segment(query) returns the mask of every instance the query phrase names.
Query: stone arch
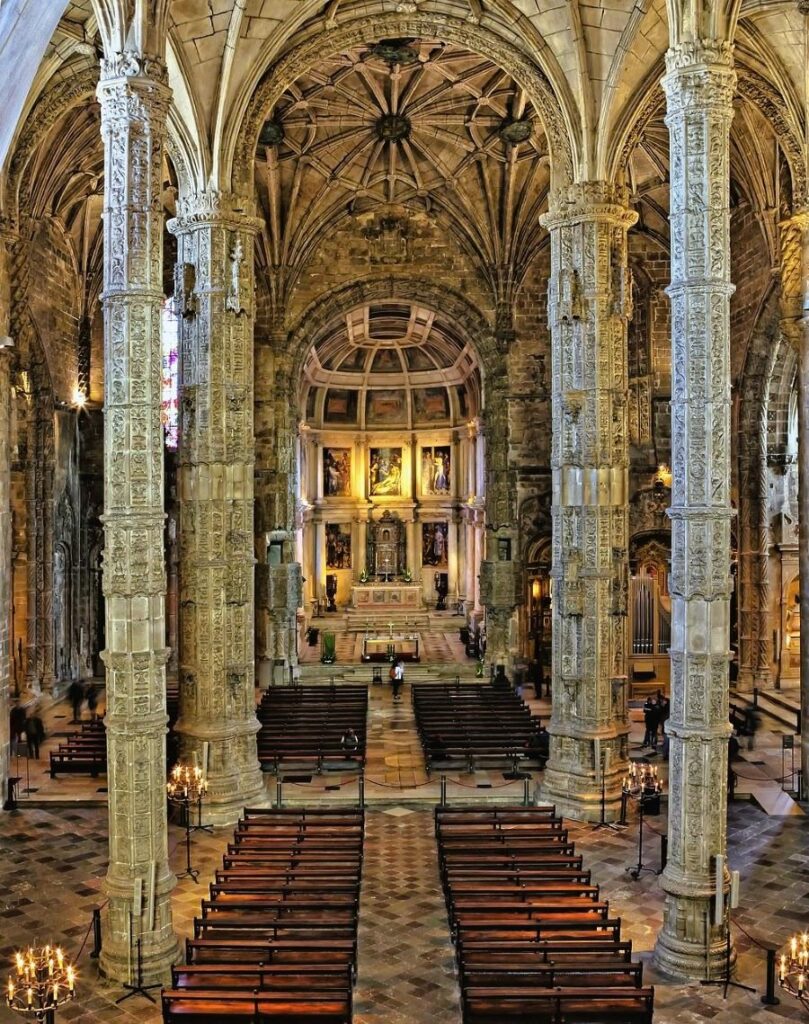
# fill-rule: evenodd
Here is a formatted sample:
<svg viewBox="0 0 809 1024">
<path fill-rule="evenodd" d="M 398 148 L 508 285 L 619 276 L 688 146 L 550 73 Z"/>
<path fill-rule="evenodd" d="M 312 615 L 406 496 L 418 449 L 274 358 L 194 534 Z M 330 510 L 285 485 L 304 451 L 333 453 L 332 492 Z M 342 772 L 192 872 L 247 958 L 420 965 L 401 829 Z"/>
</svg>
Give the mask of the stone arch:
<svg viewBox="0 0 809 1024">
<path fill-rule="evenodd" d="M 426 279 L 411 276 L 370 278 L 346 285 L 318 298 L 300 314 L 295 325 L 287 335 L 291 357 L 291 380 L 297 381 L 302 373 L 304 362 L 314 336 L 333 318 L 359 305 L 393 299 L 405 299 L 421 302 L 433 309 L 440 310 L 462 327 L 472 343 L 478 356 L 483 384 L 484 404 L 486 400 L 485 381 L 504 369 L 504 354 L 497 346 L 494 329 L 484 316 L 467 298 L 443 285 L 438 285 Z"/>
<path fill-rule="evenodd" d="M 525 90 L 541 117 L 543 128 L 549 143 L 552 181 L 556 188 L 569 184 L 574 178 L 573 148 L 570 131 L 557 97 L 548 78 L 538 65 L 488 29 L 457 19 L 418 11 L 414 13 L 377 14 L 359 19 L 325 34 L 319 34 L 296 45 L 269 67 L 250 99 L 237 131 L 226 144 L 227 148 L 222 155 L 222 177 L 236 194 L 248 196 L 253 192 L 252 173 L 253 159 L 261 125 L 286 88 L 322 57 L 325 45 L 333 53 L 375 38 L 433 36 L 460 44 L 490 59 L 510 74 Z"/>
</svg>

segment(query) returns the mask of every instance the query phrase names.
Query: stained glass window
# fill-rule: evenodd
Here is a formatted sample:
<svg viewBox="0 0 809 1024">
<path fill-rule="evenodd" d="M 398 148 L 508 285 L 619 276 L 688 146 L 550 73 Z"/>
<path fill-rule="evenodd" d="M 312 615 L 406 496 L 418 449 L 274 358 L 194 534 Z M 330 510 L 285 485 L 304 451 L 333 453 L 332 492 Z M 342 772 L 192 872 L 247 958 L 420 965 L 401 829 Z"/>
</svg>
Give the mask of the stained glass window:
<svg viewBox="0 0 809 1024">
<path fill-rule="evenodd" d="M 165 440 L 167 448 L 176 450 L 178 442 L 179 406 L 178 386 L 179 354 L 179 320 L 175 312 L 173 298 L 164 300 L 162 311 L 161 323 L 162 373 L 161 408 L 161 419 L 165 432 Z"/>
</svg>

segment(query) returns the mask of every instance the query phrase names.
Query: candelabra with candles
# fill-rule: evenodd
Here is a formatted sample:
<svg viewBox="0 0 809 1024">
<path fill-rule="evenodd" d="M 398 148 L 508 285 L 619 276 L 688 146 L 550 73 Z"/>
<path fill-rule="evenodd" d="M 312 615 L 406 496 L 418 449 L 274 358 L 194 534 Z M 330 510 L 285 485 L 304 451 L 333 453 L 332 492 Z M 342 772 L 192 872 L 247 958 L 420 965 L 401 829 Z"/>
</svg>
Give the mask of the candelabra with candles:
<svg viewBox="0 0 809 1024">
<path fill-rule="evenodd" d="M 637 801 L 638 809 L 638 864 L 633 868 L 628 868 L 631 877 L 637 881 L 644 869 L 653 873 L 654 869 L 645 867 L 643 863 L 643 821 L 645 813 L 657 813 L 662 792 L 662 783 L 658 776 L 658 769 L 647 762 L 629 762 L 629 773 L 622 779 L 622 792 L 626 799 L 631 798 Z"/>
<path fill-rule="evenodd" d="M 802 1003 L 805 1008 L 809 1009 L 809 933 L 805 933 L 791 937 L 780 954 L 778 964 L 778 975 L 779 985 Z"/>
<path fill-rule="evenodd" d="M 167 787 L 168 799 L 183 809 L 185 829 L 186 868 L 178 877 L 187 875 L 197 882 L 199 871 L 191 866 L 191 831 L 212 831 L 212 826 L 202 824 L 202 803 L 204 795 L 207 791 L 207 783 L 200 768 L 192 765 L 180 764 L 174 766 Z M 198 823 L 193 825 L 191 819 L 191 807 L 195 803 L 198 810 Z"/>
<path fill-rule="evenodd" d="M 8 1007 L 17 1013 L 31 1017 L 42 1024 L 53 1024 L 57 1007 L 75 998 L 76 970 L 67 960 L 61 948 L 47 945 L 43 947 L 29 947 L 27 951 L 15 953 L 12 973 L 9 977 L 5 996 Z"/>
</svg>

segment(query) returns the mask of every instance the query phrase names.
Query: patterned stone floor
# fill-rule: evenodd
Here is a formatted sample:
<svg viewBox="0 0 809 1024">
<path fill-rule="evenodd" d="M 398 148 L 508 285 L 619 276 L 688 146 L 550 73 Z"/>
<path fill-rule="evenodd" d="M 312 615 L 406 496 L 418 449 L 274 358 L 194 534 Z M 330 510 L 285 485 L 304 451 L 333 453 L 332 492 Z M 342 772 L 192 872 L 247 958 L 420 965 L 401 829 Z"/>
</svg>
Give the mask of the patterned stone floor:
<svg viewBox="0 0 809 1024">
<path fill-rule="evenodd" d="M 769 818 L 750 804 L 738 804 L 731 808 L 729 828 L 730 862 L 742 872 L 742 906 L 735 914 L 734 936 L 739 954 L 739 979 L 760 989 L 755 995 L 732 988 L 725 1002 L 721 988 L 671 984 L 656 975 L 648 960 L 662 916 L 662 897 L 655 874 L 644 874 L 639 882 L 630 881 L 625 870 L 636 862 L 637 829 L 619 835 L 573 825 L 573 833 L 605 895 L 624 920 L 624 929 L 647 964 L 647 979 L 657 986 L 655 1024 L 691 1024 L 708 1020 L 721 1024 L 752 1024 L 806 1018 L 786 995 L 779 1006 L 765 1009 L 759 1002 L 764 973 L 762 956 L 743 931 L 780 941 L 809 921 L 808 827 L 805 818 Z M 360 962 L 355 1019 L 360 1024 L 459 1024 L 460 1016 L 451 953 L 438 878 L 430 807 L 396 803 L 369 810 L 361 911 Z M 34 938 L 61 941 L 78 961 L 81 977 L 80 999 L 60 1011 L 58 1019 L 82 1024 L 135 1021 L 151 1024 L 161 1015 L 140 997 L 115 1006 L 122 989 L 99 979 L 89 955 L 91 940 L 88 934 L 92 908 L 99 904 L 106 859 L 106 816 L 101 808 L 32 809 L 3 816 L 0 839 L 0 984 L 5 980 L 4 966 L 15 948 Z M 186 935 L 205 887 L 185 879 L 178 884 L 173 897 L 177 932 Z M 221 830 L 217 835 L 196 837 L 193 859 L 205 883 L 220 860 L 228 832 Z M 171 826 L 172 862 L 179 869 L 183 858 L 180 829 Z M 649 832 L 649 865 L 658 867 L 658 840 Z M 0 1022 L 9 1024 L 15 1017 L 0 1006 Z"/>
</svg>

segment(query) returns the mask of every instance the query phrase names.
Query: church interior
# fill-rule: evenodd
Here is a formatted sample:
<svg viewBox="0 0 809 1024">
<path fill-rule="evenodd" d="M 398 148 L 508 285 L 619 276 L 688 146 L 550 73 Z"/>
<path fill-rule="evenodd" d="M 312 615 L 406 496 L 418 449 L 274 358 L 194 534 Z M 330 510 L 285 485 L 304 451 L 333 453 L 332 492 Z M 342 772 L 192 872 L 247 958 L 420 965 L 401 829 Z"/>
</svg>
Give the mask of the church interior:
<svg viewBox="0 0 809 1024">
<path fill-rule="evenodd" d="M 809 443 L 809 2 L 801 0 L 329 0 L 0 0 L 0 992 L 0 1020 L 192 1024 L 671 1024 L 800 1021 L 809 1013 L 809 737 L 809 645 L 800 636 L 809 605 Z"/>
</svg>

